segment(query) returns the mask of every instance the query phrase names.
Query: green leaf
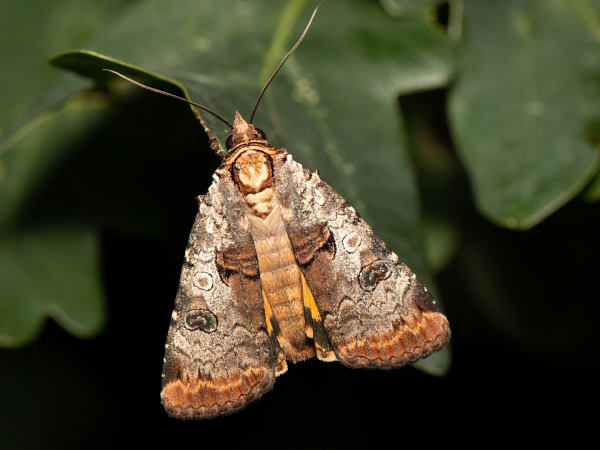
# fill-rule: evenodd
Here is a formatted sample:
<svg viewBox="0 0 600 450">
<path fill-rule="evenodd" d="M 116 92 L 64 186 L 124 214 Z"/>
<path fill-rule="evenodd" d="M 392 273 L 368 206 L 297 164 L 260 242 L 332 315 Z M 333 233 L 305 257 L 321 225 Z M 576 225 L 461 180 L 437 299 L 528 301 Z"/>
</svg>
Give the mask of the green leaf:
<svg viewBox="0 0 600 450">
<path fill-rule="evenodd" d="M 51 2 L 40 0 L 25 0 L 4 4 L 0 16 L 0 57 L 3 69 L 0 73 L 0 214 L 0 346 L 15 346 L 24 344 L 35 338 L 47 316 L 52 317 L 66 329 L 80 337 L 86 337 L 98 332 L 105 319 L 99 275 L 99 258 L 91 226 L 79 220 L 67 223 L 73 216 L 63 217 L 59 214 L 71 208 L 77 195 L 67 195 L 42 205 L 37 201 L 58 176 L 52 172 L 64 163 L 71 142 L 80 138 L 82 130 L 97 122 L 98 104 L 92 99 L 91 110 L 83 111 L 80 106 L 63 105 L 64 101 L 88 85 L 88 81 L 57 71 L 47 64 L 47 56 L 68 47 L 78 46 L 93 34 L 98 32 L 130 3 L 119 0 L 96 1 L 86 0 L 59 0 Z M 38 210 L 43 209 L 45 213 L 55 207 L 55 219 L 50 220 L 48 214 L 42 221 Z M 55 114 L 56 108 L 65 108 L 66 113 Z M 68 194 L 81 192 L 72 186 Z"/>
<path fill-rule="evenodd" d="M 597 174 L 586 188 L 583 193 L 583 197 L 586 201 L 593 202 L 600 200 L 600 174 Z"/>
<path fill-rule="evenodd" d="M 96 122 L 105 111 L 101 102 L 85 104 L 81 101 L 72 102 L 59 112 L 46 114 L 31 122 L 29 128 L 23 128 L 19 134 L 14 135 L 0 147 L 0 166 L 2 175 L 0 177 L 0 230 L 9 229 L 19 222 L 33 200 L 47 185 L 48 179 L 52 177 L 52 173 L 64 158 L 68 157 L 69 143 L 76 141 L 87 132 L 90 123 Z"/>
<path fill-rule="evenodd" d="M 533 226 L 563 205 L 579 192 L 597 171 L 600 160 L 598 152 L 586 139 L 586 123 L 599 118 L 598 99 L 600 95 L 600 64 L 598 43 L 572 3 L 559 0 L 533 0 L 479 1 L 465 0 L 465 26 L 461 75 L 451 97 L 450 109 L 452 126 L 458 145 L 457 149 L 469 175 L 477 206 L 486 217 L 500 225 L 524 229 Z"/>
<path fill-rule="evenodd" d="M 422 13 L 424 8 L 433 6 L 442 2 L 442 0 L 380 0 L 381 5 L 390 16 L 395 17 L 403 17 Z"/>
<path fill-rule="evenodd" d="M 180 89 L 188 97 L 184 87 L 178 82 L 151 72 L 142 68 L 131 65 L 94 52 L 82 50 L 73 50 L 62 52 L 49 58 L 50 63 L 60 68 L 68 69 L 80 75 L 94 79 L 98 85 L 104 85 L 109 81 L 115 81 L 115 75 L 105 70 L 106 69 L 115 70 L 129 77 L 142 77 L 155 82 L 160 82 L 173 85 Z"/>
<path fill-rule="evenodd" d="M 0 142 L 22 127 L 29 127 L 30 121 L 39 115 L 55 107 L 62 101 L 85 87 L 88 83 L 58 72 L 47 64 L 48 56 L 64 49 L 80 46 L 89 36 L 99 32 L 119 13 L 131 3 L 121 0 L 108 0 L 100 2 L 91 0 L 58 0 L 50 2 L 43 0 L 22 0 L 13 2 L 4 2 L 0 16 L 0 40 L 3 44 L 0 53 L 3 69 L 0 74 Z"/>
<path fill-rule="evenodd" d="M 40 228 L 1 233 L 0 242 L 0 325 L 0 346 L 12 347 L 26 344 L 38 334 L 46 317 L 50 316 L 71 333 L 79 337 L 88 337 L 98 332 L 104 323 L 105 313 L 102 298 L 102 289 L 99 277 L 98 249 L 93 232 L 84 228 L 44 226 Z"/>
<path fill-rule="evenodd" d="M 67 210 L 59 205 L 69 203 L 60 198 L 51 198 L 41 204 L 39 200 L 40 193 L 51 188 L 55 173 L 68 155 L 69 143 L 78 139 L 105 111 L 100 103 L 75 101 L 60 112 L 42 117 L 31 126 L 32 130 L 24 130 L 0 149 L 0 165 L 3 173 L 0 183 L 0 345 L 9 346 L 22 345 L 32 340 L 40 330 L 45 317 L 50 316 L 72 333 L 81 337 L 89 336 L 99 331 L 104 321 L 102 290 L 99 279 L 99 256 L 91 226 L 82 224 L 67 224 L 66 217 L 53 218 L 53 213 Z M 79 209 L 80 205 L 75 201 L 72 209 Z M 40 214 L 40 210 L 51 211 L 48 215 Z M 57 203 L 48 205 L 48 201 Z M 36 216 L 36 220 L 27 219 Z"/>
</svg>

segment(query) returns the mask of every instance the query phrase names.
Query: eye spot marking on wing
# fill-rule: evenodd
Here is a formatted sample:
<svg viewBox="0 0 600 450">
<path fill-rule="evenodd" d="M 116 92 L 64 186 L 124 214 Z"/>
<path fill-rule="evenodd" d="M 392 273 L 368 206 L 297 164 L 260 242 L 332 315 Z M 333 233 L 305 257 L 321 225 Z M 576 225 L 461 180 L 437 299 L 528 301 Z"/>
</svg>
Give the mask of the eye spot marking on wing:
<svg viewBox="0 0 600 450">
<path fill-rule="evenodd" d="M 391 270 L 387 264 L 379 259 L 362 268 L 359 277 L 359 282 L 362 288 L 367 291 L 371 291 L 375 289 L 380 282 L 388 278 L 391 274 Z"/>
<path fill-rule="evenodd" d="M 194 275 L 193 282 L 196 287 L 201 289 L 207 291 L 211 289 L 213 285 L 213 279 L 211 274 L 205 272 L 201 272 Z"/>
<path fill-rule="evenodd" d="M 198 253 L 198 260 L 201 262 L 205 264 L 209 263 L 213 260 L 214 256 L 212 251 L 210 251 L 204 252 L 202 251 Z"/>
<path fill-rule="evenodd" d="M 352 253 L 356 251 L 359 246 L 361 242 L 361 238 L 356 232 L 352 232 L 343 238 L 343 245 L 347 252 Z"/>
<path fill-rule="evenodd" d="M 216 331 L 218 324 L 218 320 L 216 315 L 210 311 L 205 309 L 193 309 L 185 312 L 185 318 L 184 323 L 186 328 L 191 331 L 200 330 L 209 333 Z"/>
</svg>

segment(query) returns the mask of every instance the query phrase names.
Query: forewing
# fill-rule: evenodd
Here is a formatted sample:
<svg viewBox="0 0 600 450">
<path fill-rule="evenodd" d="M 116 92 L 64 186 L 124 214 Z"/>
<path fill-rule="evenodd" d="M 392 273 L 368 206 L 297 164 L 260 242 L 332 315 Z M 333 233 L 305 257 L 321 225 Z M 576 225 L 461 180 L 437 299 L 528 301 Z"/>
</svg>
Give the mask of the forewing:
<svg viewBox="0 0 600 450">
<path fill-rule="evenodd" d="M 251 238 L 243 226 L 244 207 L 226 172 L 219 169 L 207 195 L 200 197 L 200 209 L 190 235 L 166 345 L 161 396 L 163 404 L 169 415 L 182 419 L 204 419 L 238 411 L 271 389 L 275 381 L 274 358 L 264 314 L 257 262 Z"/>
<path fill-rule="evenodd" d="M 450 328 L 447 320 L 427 290 L 414 274 L 374 232 L 347 202 L 315 172 L 311 172 L 293 160 L 289 154 L 282 154 L 275 162 L 275 173 L 279 199 L 291 242 L 322 317 L 323 324 L 338 360 L 348 367 L 387 369 L 398 368 L 423 358 L 438 350 L 450 340 Z"/>
</svg>

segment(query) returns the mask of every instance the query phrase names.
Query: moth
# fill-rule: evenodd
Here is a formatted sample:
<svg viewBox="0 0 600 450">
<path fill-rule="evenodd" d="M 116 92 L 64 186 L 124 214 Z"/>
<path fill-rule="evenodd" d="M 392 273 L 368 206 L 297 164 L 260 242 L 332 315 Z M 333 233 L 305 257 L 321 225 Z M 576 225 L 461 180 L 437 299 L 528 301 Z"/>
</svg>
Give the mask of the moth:
<svg viewBox="0 0 600 450">
<path fill-rule="evenodd" d="M 405 366 L 431 354 L 450 341 L 449 323 L 423 284 L 362 219 L 351 205 L 319 176 L 296 162 L 286 150 L 270 146 L 262 131 L 253 126 L 252 121 L 262 95 L 277 72 L 303 39 L 317 11 L 317 7 L 299 40 L 283 60 L 261 92 L 249 123 L 236 111 L 233 125 L 205 107 L 165 92 L 155 90 L 114 72 L 118 75 L 145 88 L 182 100 L 214 115 L 230 127 L 233 132 L 226 142 L 227 152 L 217 151 L 222 160 L 207 194 L 198 198 L 199 210 L 190 235 L 167 339 L 162 377 L 161 401 L 170 416 L 182 419 L 206 419 L 239 411 L 272 389 L 276 378 L 287 371 L 287 361 L 298 362 L 315 356 L 322 361 L 337 361 L 350 368 L 389 370 Z"/>
</svg>

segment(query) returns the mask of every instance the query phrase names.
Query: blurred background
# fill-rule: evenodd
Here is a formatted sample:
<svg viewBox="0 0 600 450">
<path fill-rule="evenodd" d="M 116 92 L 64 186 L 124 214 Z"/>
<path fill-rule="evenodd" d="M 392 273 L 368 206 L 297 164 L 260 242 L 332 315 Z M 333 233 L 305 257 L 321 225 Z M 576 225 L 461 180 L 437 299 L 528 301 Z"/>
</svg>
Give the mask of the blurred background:
<svg viewBox="0 0 600 450">
<path fill-rule="evenodd" d="M 236 109 L 248 117 L 261 87 L 304 28 L 317 1 L 153 0 L 54 0 L 4 0 L 0 17 L 0 448 L 97 448 L 121 445 L 313 447 L 394 445 L 415 448 L 461 443 L 577 444 L 586 441 L 598 420 L 598 269 L 600 90 L 600 0 L 326 0 L 306 38 L 273 83 L 254 120 L 272 144 L 283 148 L 337 189 L 426 284 L 443 307 L 453 330 L 451 345 L 414 367 L 388 372 L 349 370 L 337 363 L 305 362 L 293 366 L 260 401 L 231 416 L 198 423 L 169 419 L 159 402 L 162 356 L 186 244 L 197 210 L 195 197 L 206 192 L 219 162 L 201 125 L 186 104 L 141 90 L 109 75 L 101 68 L 120 70 L 152 86 L 189 97 L 231 120 Z M 210 117 L 203 117 L 219 143 L 227 137 L 227 129 Z"/>
</svg>

